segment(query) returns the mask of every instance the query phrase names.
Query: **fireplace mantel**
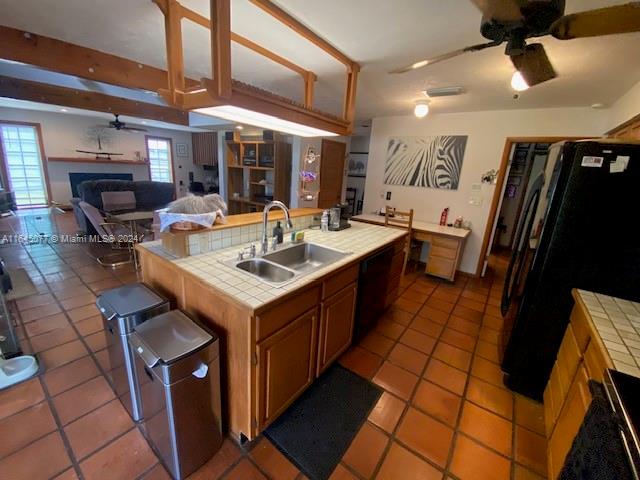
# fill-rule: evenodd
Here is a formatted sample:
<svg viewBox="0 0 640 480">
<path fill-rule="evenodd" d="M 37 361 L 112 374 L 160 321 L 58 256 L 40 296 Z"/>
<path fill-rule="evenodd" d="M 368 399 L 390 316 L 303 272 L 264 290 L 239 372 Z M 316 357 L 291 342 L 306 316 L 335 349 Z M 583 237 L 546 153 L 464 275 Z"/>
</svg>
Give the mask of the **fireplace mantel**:
<svg viewBox="0 0 640 480">
<path fill-rule="evenodd" d="M 146 160 L 138 160 L 116 159 L 79 157 L 47 157 L 48 162 L 63 162 L 86 163 L 113 164 L 143 165 L 148 165 L 149 162 Z"/>
</svg>

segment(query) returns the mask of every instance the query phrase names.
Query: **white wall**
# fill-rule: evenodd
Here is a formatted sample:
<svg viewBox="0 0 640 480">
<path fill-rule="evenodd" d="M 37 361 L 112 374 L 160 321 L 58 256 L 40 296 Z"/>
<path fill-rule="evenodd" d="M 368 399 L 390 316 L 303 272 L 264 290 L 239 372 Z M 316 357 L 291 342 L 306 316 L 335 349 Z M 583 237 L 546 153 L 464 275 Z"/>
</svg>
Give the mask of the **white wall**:
<svg viewBox="0 0 640 480">
<path fill-rule="evenodd" d="M 638 82 L 626 93 L 615 102 L 608 111 L 608 115 L 606 127 L 607 131 L 612 129 L 640 114 L 640 82 Z"/>
<path fill-rule="evenodd" d="M 107 124 L 106 119 L 61 113 L 5 108 L 0 107 L 0 121 L 19 121 L 37 123 L 41 125 L 45 155 L 49 157 L 80 157 L 89 155 L 77 153 L 75 149 L 96 150 L 98 146 L 87 139 L 87 128 Z M 121 157 L 113 158 L 134 159 L 134 151 L 139 151 L 142 156 L 146 157 L 145 142 L 145 135 L 172 138 L 176 182 L 179 194 L 185 194 L 188 190 L 188 172 L 194 172 L 194 181 L 204 181 L 205 173 L 202 167 L 193 164 L 192 153 L 191 132 L 184 131 L 148 128 L 148 132 L 130 133 L 113 131 L 111 144 L 102 148 L 107 151 L 123 153 Z M 71 194 L 68 174 L 72 172 L 85 173 L 101 172 L 108 173 L 132 173 L 134 180 L 149 180 L 148 166 L 144 165 L 105 164 L 65 162 L 48 162 L 48 168 L 51 190 L 50 194 L 51 200 L 68 205 Z M 176 143 L 187 143 L 188 156 L 176 156 Z"/>
<path fill-rule="evenodd" d="M 475 273 L 495 185 L 482 184 L 480 193 L 483 203 L 479 206 L 469 205 L 469 198 L 474 184 L 480 184 L 481 174 L 493 168 L 499 169 L 506 137 L 549 136 L 598 136 L 604 132 L 607 119 L 607 111 L 588 108 L 564 108 L 556 109 L 493 111 L 446 114 L 432 114 L 421 120 L 413 116 L 381 117 L 373 119 L 366 181 L 364 213 L 371 212 L 388 204 L 401 209 L 414 208 L 416 219 L 438 223 L 443 207 L 450 207 L 449 217 L 450 221 L 461 215 L 472 223 L 472 233 L 468 239 L 460 269 L 465 272 Z M 384 185 L 383 179 L 386 148 L 390 136 L 431 136 L 436 135 L 468 135 L 468 139 L 458 191 Z M 391 200 L 386 202 L 383 195 L 387 191 L 393 192 Z"/>
</svg>

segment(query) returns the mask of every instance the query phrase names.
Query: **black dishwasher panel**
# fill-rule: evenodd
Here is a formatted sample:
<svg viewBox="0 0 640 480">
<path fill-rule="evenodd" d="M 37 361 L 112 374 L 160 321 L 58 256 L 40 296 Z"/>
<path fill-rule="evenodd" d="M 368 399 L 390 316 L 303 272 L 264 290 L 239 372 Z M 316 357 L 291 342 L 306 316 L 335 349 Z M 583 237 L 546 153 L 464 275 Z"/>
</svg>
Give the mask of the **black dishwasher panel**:
<svg viewBox="0 0 640 480">
<path fill-rule="evenodd" d="M 387 287 L 394 250 L 393 246 L 389 246 L 381 251 L 372 255 L 361 262 L 360 268 L 357 301 L 354 339 L 360 339 L 371 329 L 384 310 L 385 306 Z"/>
</svg>

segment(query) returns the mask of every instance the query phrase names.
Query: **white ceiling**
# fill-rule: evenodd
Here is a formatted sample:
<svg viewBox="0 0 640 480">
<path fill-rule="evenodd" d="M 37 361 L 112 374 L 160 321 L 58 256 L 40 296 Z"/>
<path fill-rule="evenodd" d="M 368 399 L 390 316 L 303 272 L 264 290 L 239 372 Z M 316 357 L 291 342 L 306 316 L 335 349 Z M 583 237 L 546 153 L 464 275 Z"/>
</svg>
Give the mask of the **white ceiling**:
<svg viewBox="0 0 640 480">
<path fill-rule="evenodd" d="M 513 68 L 502 47 L 470 54 L 402 75 L 387 75 L 388 69 L 484 40 L 479 33 L 480 14 L 468 0 L 276 0 L 282 7 L 363 66 L 358 87 L 357 114 L 359 121 L 377 116 L 409 113 L 423 88 L 452 85 L 464 86 L 468 93 L 459 97 L 432 99 L 433 113 L 519 108 L 536 108 L 566 106 L 609 105 L 640 80 L 640 56 L 636 53 L 640 33 L 562 42 L 549 37 L 542 40 L 560 77 L 531 89 L 515 100 L 509 83 Z M 166 68 L 163 16 L 151 0 L 20 0 L 0 0 L 1 23 L 115 54 L 159 67 Z M 316 107 L 340 114 L 344 84 L 344 66 L 245 0 L 232 0 L 232 29 L 289 59 L 317 73 Z M 302 98 L 302 80 L 295 74 L 237 45 L 232 50 L 234 77 L 238 79 L 295 99 Z M 201 27 L 183 21 L 186 73 L 195 78 L 210 76 L 209 33 Z M 567 0 L 567 13 L 621 3 L 626 0 Z M 209 0 L 183 0 L 183 4 L 208 16 Z"/>
</svg>

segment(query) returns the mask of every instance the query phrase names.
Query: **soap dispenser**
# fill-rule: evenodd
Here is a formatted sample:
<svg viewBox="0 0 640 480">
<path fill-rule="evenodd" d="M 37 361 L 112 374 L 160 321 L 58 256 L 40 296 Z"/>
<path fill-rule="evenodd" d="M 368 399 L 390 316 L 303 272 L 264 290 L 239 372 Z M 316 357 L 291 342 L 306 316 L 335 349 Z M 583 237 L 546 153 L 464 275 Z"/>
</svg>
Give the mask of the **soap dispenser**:
<svg viewBox="0 0 640 480">
<path fill-rule="evenodd" d="M 280 221 L 277 221 L 276 227 L 273 228 L 273 236 L 278 238 L 277 239 L 277 243 L 282 245 L 283 241 L 283 229 Z"/>
</svg>

